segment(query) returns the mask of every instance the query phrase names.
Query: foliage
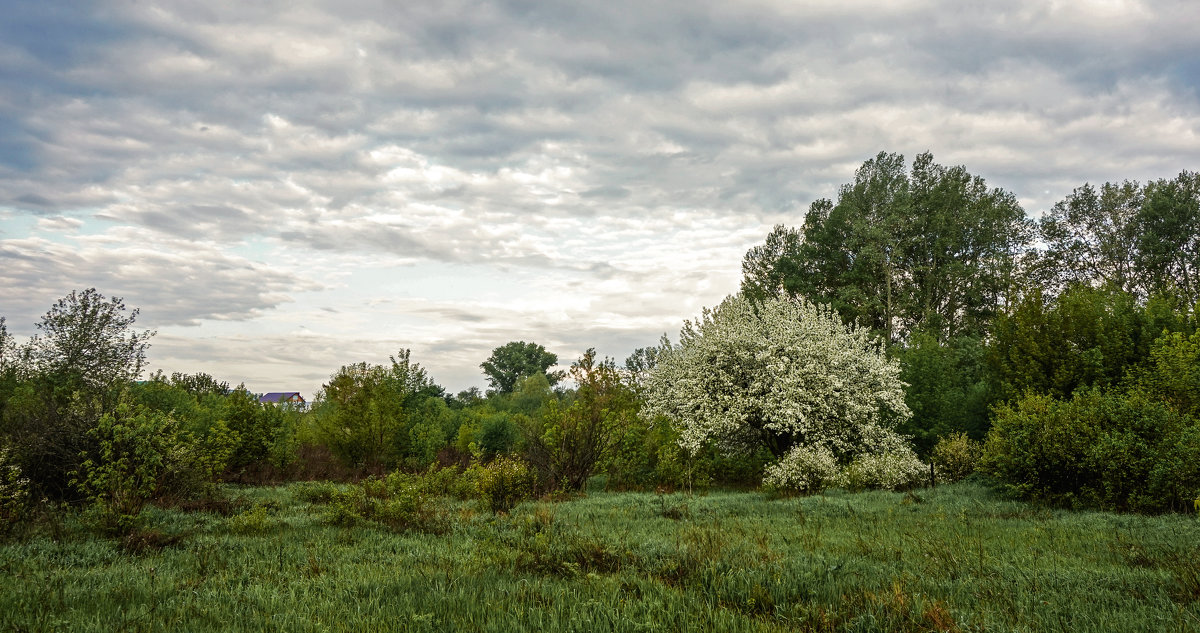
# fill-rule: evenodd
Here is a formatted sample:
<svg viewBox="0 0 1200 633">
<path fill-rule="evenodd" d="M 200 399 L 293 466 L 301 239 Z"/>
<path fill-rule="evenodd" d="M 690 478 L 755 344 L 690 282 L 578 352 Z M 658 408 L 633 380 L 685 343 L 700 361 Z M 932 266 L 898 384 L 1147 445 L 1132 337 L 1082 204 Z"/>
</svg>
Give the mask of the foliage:
<svg viewBox="0 0 1200 633">
<path fill-rule="evenodd" d="M 905 383 L 905 401 L 913 416 L 898 428 L 903 433 L 911 436 L 920 454 L 927 455 L 939 437 L 958 432 L 965 432 L 976 438 L 983 438 L 988 426 L 988 409 L 992 395 L 987 378 L 986 349 L 979 338 L 972 336 L 956 337 L 943 344 L 931 335 L 916 332 L 903 348 L 894 348 L 901 367 L 900 379 Z"/>
<path fill-rule="evenodd" d="M 1154 328 L 1165 321 L 1137 303 L 1134 295 L 1114 289 L 1074 286 L 1051 300 L 1040 289 L 1034 289 L 1021 296 L 1008 311 L 997 320 L 987 354 L 990 371 L 996 393 L 1001 400 L 1008 400 L 1027 392 L 1048 394 L 1066 399 L 1081 386 L 1117 386 L 1127 373 L 1146 361 L 1153 341 L 1162 333 Z"/>
<path fill-rule="evenodd" d="M 567 405 L 551 402 L 547 413 L 526 426 L 525 455 L 550 487 L 580 490 L 599 464 L 613 455 L 620 444 L 626 430 L 638 416 L 638 401 L 611 359 L 597 361 L 595 349 L 588 349 L 580 359 L 572 364 L 569 375 L 576 386 L 573 400 Z"/>
<path fill-rule="evenodd" d="M 440 447 L 445 439 L 440 420 L 434 420 L 431 426 L 421 414 L 421 404 L 432 398 L 441 399 L 442 390 L 429 379 L 424 369 L 410 360 L 410 351 L 402 350 L 397 358 L 392 356 L 390 367 L 361 363 L 344 366 L 325 384 L 317 398 L 315 421 L 318 439 L 347 465 L 357 467 L 393 466 L 405 458 L 430 459 L 430 442 Z M 440 408 L 434 412 L 440 415 L 445 407 Z"/>
<path fill-rule="evenodd" d="M 982 443 L 970 438 L 965 432 L 958 432 L 939 438 L 933 449 L 931 459 L 936 469 L 937 478 L 946 482 L 953 482 L 958 481 L 975 472 L 982 452 Z"/>
<path fill-rule="evenodd" d="M 500 456 L 480 468 L 476 475 L 476 484 L 479 496 L 487 507 L 494 513 L 511 511 L 518 503 L 532 497 L 537 481 L 536 474 L 523 459 L 515 457 Z"/>
<path fill-rule="evenodd" d="M 861 452 L 871 452 L 893 435 L 896 425 L 908 417 L 897 363 L 887 360 L 879 346 L 864 329 L 844 325 L 831 310 L 801 300 L 767 299 L 756 306 L 742 296 L 733 296 L 713 310 L 706 309 L 698 321 L 684 323 L 679 344 L 663 352 L 648 384 L 646 414 L 670 419 L 680 430 L 680 444 L 693 454 L 712 441 L 724 452 L 745 453 L 764 445 L 779 458 L 796 446 L 826 447 L 842 462 Z"/>
<path fill-rule="evenodd" d="M 908 174 L 902 155 L 881 153 L 858 168 L 853 182 L 840 188 L 836 204 L 826 198 L 812 203 L 801 231 L 777 225 L 763 245 L 750 250 L 743 261 L 742 292 L 754 301 L 777 295 L 800 296 L 831 305 L 845 318 L 884 335 L 888 342 L 902 341 L 908 332 L 923 330 L 942 340 L 985 332 L 1003 297 L 1019 276 L 1023 254 L 1031 240 L 1032 228 L 1012 193 L 988 187 L 982 178 L 970 174 L 962 167 L 947 167 L 934 163 L 931 153 L 917 155 Z"/>
<path fill-rule="evenodd" d="M 1200 419 L 1200 332 L 1194 332 L 1189 337 L 1180 332 L 1165 334 L 1155 342 L 1151 351 L 1149 366 L 1142 379 L 1144 384 L 1155 394 L 1176 411 Z"/>
<path fill-rule="evenodd" d="M 334 493 L 325 510 L 324 518 L 327 523 L 346 527 L 365 522 L 381 525 L 392 530 L 402 532 L 412 531 L 419 532 L 441 533 L 448 529 L 447 519 L 442 509 L 435 504 L 429 493 L 421 484 L 421 480 L 396 471 L 383 478 L 371 477 L 350 488 Z"/>
<path fill-rule="evenodd" d="M 29 480 L 24 476 L 9 447 L 0 445 L 0 536 L 9 533 L 26 514 L 30 500 Z"/>
<path fill-rule="evenodd" d="M 838 460 L 827 446 L 821 445 L 808 446 L 800 445 L 793 447 L 779 462 L 767 467 L 763 480 L 763 486 L 770 490 L 781 491 L 797 491 L 801 493 L 814 493 L 823 490 L 834 481 L 839 471 Z"/>
<path fill-rule="evenodd" d="M 152 332 L 132 329 L 139 310 L 128 311 L 120 298 L 107 299 L 93 288 L 73 292 L 55 303 L 36 325 L 38 333 L 25 346 L 6 356 L 16 356 L 16 362 L 0 375 L 6 401 L 2 407 L 3 431 L 16 454 L 18 462 L 38 494 L 55 499 L 67 499 L 73 494 L 67 474 L 80 467 L 80 454 L 96 449 L 87 431 L 116 404 L 128 382 L 140 375 Z M 0 346 L 14 350 L 6 340 Z"/>
<path fill-rule="evenodd" d="M 1097 507 L 1114 510 L 1152 512 L 1187 509 L 1200 490 L 1200 421 L 1173 410 L 1140 390 L 1129 391 L 1080 389 L 1068 400 L 1058 400 L 1046 395 L 1027 395 L 1011 406 L 1001 407 L 985 444 L 978 470 L 996 479 L 1008 491 L 1022 498 L 1075 507 Z"/>
<path fill-rule="evenodd" d="M 181 441 L 177 422 L 170 416 L 121 403 L 114 413 L 104 415 L 90 433 L 98 442 L 98 451 L 83 462 L 76 474 L 75 483 L 91 503 L 94 518 L 102 528 L 125 534 L 134 528 L 139 514 L 149 501 L 162 494 L 174 475 L 189 467 L 180 448 Z"/>
<path fill-rule="evenodd" d="M 1185 171 L 1173 180 L 1159 180 L 1140 185 L 1136 182 L 1106 183 L 1098 189 L 1088 184 L 1074 190 L 1070 196 L 1056 204 L 1039 222 L 1040 237 L 1047 245 L 1042 262 L 1043 279 L 1053 288 L 1075 284 L 1110 285 L 1143 299 L 1158 293 L 1177 292 L 1190 304 L 1200 300 L 1200 174 Z"/>
<path fill-rule="evenodd" d="M 92 287 L 82 291 L 75 291 L 55 303 L 36 326 L 39 333 L 30 341 L 31 359 L 37 372 L 55 377 L 68 387 L 104 390 L 119 382 L 135 379 L 143 368 L 149 339 L 154 335 L 153 331 L 136 332 L 132 328 L 139 311 L 136 307 L 126 316 L 126 307 L 121 298 L 107 299 Z"/>
<path fill-rule="evenodd" d="M 171 386 L 180 388 L 197 397 L 206 395 L 223 396 L 230 393 L 231 387 L 227 381 L 219 381 L 209 374 L 202 372 L 187 374 L 179 372 L 173 372 L 170 377 L 169 382 Z"/>
<path fill-rule="evenodd" d="M 837 485 L 852 491 L 873 489 L 892 490 L 907 490 L 924 485 L 928 480 L 928 465 L 922 462 L 908 445 L 902 442 L 894 442 L 894 445 L 879 451 L 857 455 L 839 474 L 836 480 Z"/>
<path fill-rule="evenodd" d="M 281 508 L 279 504 L 273 502 L 261 503 L 255 504 L 250 508 L 236 515 L 230 517 L 225 521 L 227 529 L 232 533 L 245 535 L 266 534 L 276 531 L 284 524 L 277 516 Z"/>
<path fill-rule="evenodd" d="M 544 346 L 531 342 L 513 341 L 494 349 L 488 359 L 480 365 L 488 379 L 492 392 L 504 394 L 512 392 L 523 378 L 535 375 L 544 375 L 551 386 L 556 385 L 563 376 L 563 372 L 547 372 L 548 368 L 557 363 L 557 356 L 545 350 Z"/>
</svg>

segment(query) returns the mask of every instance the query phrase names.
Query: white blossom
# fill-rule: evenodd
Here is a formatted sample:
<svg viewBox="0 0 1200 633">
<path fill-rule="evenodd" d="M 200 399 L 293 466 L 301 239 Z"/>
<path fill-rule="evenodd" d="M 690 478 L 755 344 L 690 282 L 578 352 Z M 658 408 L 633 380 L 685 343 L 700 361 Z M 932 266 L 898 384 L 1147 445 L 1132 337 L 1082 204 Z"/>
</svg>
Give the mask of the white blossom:
<svg viewBox="0 0 1200 633">
<path fill-rule="evenodd" d="M 664 416 L 679 427 L 681 446 L 694 454 L 709 441 L 728 452 L 747 450 L 766 442 L 781 455 L 796 446 L 825 449 L 841 463 L 850 463 L 858 454 L 891 452 L 908 446 L 894 429 L 911 414 L 904 401 L 898 363 L 887 360 L 879 342 L 862 329 L 844 325 L 834 310 L 799 299 L 774 298 L 755 304 L 740 295 L 730 296 L 715 309 L 705 309 L 698 320 L 684 322 L 678 345 L 667 345 L 648 381 L 646 414 Z"/>
</svg>

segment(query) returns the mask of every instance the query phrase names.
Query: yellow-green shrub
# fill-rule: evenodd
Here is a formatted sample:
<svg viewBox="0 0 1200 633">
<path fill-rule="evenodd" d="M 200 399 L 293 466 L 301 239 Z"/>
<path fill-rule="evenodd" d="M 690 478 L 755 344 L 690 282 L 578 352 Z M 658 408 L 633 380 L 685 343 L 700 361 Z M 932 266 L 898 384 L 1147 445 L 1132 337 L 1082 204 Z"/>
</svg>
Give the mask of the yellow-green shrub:
<svg viewBox="0 0 1200 633">
<path fill-rule="evenodd" d="M 932 461 L 936 469 L 937 477 L 948 482 L 958 481 L 975 472 L 982 450 L 982 443 L 971 439 L 965 432 L 959 432 L 939 438 L 932 452 Z"/>
</svg>

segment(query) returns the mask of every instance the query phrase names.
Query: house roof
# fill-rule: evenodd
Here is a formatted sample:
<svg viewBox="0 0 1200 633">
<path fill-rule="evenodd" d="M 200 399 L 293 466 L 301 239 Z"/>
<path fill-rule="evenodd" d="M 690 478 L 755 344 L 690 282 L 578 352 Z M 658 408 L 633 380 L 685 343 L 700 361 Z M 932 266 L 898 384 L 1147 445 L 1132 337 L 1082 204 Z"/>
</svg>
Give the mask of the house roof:
<svg viewBox="0 0 1200 633">
<path fill-rule="evenodd" d="M 290 401 L 297 399 L 301 402 L 305 402 L 299 392 L 272 392 L 264 394 L 257 400 L 261 403 L 274 403 Z"/>
</svg>

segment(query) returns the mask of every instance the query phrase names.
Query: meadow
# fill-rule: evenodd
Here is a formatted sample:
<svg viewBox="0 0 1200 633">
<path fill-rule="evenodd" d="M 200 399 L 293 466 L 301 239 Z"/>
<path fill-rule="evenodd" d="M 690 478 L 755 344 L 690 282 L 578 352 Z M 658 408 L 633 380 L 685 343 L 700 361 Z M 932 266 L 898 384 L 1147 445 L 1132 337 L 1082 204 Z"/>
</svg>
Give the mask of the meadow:
<svg viewBox="0 0 1200 633">
<path fill-rule="evenodd" d="M 296 483 L 278 487 L 226 487 L 223 491 L 237 502 L 223 512 L 150 508 L 141 541 L 120 541 L 90 531 L 75 513 L 42 517 L 30 531 L 0 544 L 0 631 L 523 631 L 1200 631 L 1200 519 L 1186 515 L 1151 516 L 1058 510 L 1006 499 L 972 481 L 905 493 L 828 491 L 822 495 L 777 498 L 760 492 L 714 491 L 705 494 L 612 492 L 596 490 L 562 501 L 525 501 L 506 514 L 493 514 L 476 501 L 435 498 L 430 520 L 401 527 L 385 522 L 335 520 L 323 491 L 335 485 Z"/>
</svg>

